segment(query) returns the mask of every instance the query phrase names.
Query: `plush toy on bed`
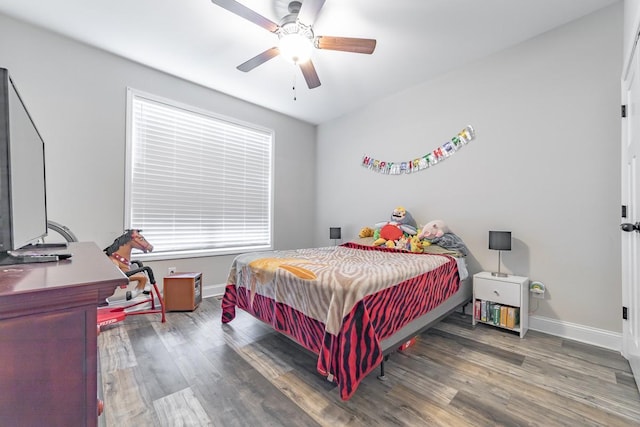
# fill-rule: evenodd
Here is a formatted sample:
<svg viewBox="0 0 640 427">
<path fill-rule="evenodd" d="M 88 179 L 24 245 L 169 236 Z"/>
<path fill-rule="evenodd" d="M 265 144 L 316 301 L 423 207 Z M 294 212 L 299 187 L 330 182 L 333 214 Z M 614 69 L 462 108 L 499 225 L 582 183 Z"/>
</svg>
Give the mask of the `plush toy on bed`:
<svg viewBox="0 0 640 427">
<path fill-rule="evenodd" d="M 411 214 L 403 207 L 397 207 L 393 211 L 389 221 L 379 223 L 375 225 L 375 229 L 379 229 L 379 237 L 372 243 L 376 246 L 385 245 L 389 247 L 395 247 L 395 242 L 403 237 L 405 233 L 409 235 L 415 235 L 417 232 L 417 225 Z"/>
<path fill-rule="evenodd" d="M 365 226 L 360 230 L 359 235 L 360 238 L 372 237 L 374 234 L 374 229 Z"/>
<path fill-rule="evenodd" d="M 433 220 L 426 224 L 418 236 L 420 240 L 426 240 L 432 244 L 435 244 L 446 249 L 457 251 L 466 256 L 468 253 L 468 249 L 460 237 L 450 231 L 447 225 L 441 220 Z"/>
<path fill-rule="evenodd" d="M 424 246 L 428 246 L 431 243 L 425 240 L 424 241 L 419 238 L 418 235 L 415 235 L 411 237 L 410 244 L 410 251 L 416 253 L 423 253 L 424 251 Z"/>
</svg>

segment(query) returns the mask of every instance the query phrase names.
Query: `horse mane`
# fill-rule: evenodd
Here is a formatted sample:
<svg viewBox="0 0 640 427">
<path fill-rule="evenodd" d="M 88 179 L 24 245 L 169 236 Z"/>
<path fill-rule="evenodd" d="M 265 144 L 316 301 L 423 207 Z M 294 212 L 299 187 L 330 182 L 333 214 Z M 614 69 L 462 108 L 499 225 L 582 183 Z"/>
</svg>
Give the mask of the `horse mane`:
<svg viewBox="0 0 640 427">
<path fill-rule="evenodd" d="M 109 246 L 103 250 L 107 256 L 111 256 L 115 252 L 122 246 L 132 240 L 133 232 L 140 232 L 143 230 L 133 229 L 127 229 L 125 233 L 115 239 L 113 243 Z"/>
</svg>

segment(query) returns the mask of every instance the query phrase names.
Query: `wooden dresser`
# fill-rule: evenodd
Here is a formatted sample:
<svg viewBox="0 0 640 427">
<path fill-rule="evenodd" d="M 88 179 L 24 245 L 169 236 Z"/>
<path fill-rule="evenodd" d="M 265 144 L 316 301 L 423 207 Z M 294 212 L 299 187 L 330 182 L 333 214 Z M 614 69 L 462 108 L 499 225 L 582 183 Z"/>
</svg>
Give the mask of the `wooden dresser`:
<svg viewBox="0 0 640 427">
<path fill-rule="evenodd" d="M 128 283 L 128 279 L 94 243 L 70 243 L 68 249 L 73 255 L 70 259 L 56 262 L 0 266 L 0 426 L 96 426 L 98 421 L 97 386 L 97 342 L 96 309 L 117 287 Z"/>
</svg>

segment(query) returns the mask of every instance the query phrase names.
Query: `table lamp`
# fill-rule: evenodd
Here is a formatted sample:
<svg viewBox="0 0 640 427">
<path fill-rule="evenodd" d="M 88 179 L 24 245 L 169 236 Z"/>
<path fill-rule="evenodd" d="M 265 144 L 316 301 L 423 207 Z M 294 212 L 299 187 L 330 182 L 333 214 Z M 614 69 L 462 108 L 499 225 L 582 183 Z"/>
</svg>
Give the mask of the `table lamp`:
<svg viewBox="0 0 640 427">
<path fill-rule="evenodd" d="M 341 239 L 341 228 L 339 227 L 330 227 L 330 239 L 333 239 L 334 241 L 334 246 L 336 245 L 336 241 L 340 239 Z"/>
<path fill-rule="evenodd" d="M 498 272 L 492 272 L 492 276 L 501 277 L 506 277 L 509 275 L 500 272 L 501 258 L 501 251 L 511 251 L 511 232 L 505 231 L 489 231 L 489 249 L 499 251 L 498 268 Z"/>
</svg>

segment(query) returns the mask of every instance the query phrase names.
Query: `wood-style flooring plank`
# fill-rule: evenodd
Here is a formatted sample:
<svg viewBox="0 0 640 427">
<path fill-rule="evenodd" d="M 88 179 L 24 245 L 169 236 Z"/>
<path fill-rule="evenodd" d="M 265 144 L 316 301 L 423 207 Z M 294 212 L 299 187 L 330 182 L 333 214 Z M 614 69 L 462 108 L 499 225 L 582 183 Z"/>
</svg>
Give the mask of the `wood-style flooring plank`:
<svg viewBox="0 0 640 427">
<path fill-rule="evenodd" d="M 181 374 L 174 361 L 174 355 L 169 352 L 162 341 L 158 336 L 154 328 L 150 325 L 127 329 L 138 362 L 137 369 L 140 377 L 139 381 L 148 391 L 153 401 L 186 388 L 190 386 Z"/>
<path fill-rule="evenodd" d="M 213 423 L 202 407 L 199 401 L 191 389 L 187 388 L 154 401 L 153 405 L 159 420 L 159 426 L 164 427 L 178 427 L 182 426 L 189 427 L 197 427 L 212 426 Z"/>
<path fill-rule="evenodd" d="M 108 373 L 123 369 L 132 367 L 137 365 L 137 361 L 127 333 L 125 328 L 114 325 L 105 328 L 100 334 L 100 340 L 102 345 L 102 349 L 99 354 L 102 372 Z"/>
<path fill-rule="evenodd" d="M 459 427 L 478 426 L 478 419 L 475 417 L 470 417 L 462 411 L 457 411 L 455 407 L 450 405 L 455 395 L 445 404 L 438 399 L 434 400 L 432 394 L 426 395 L 417 391 L 412 387 L 407 387 L 403 381 L 396 386 L 389 392 L 389 396 L 400 402 L 399 408 L 406 411 L 411 411 L 416 413 L 416 417 L 421 420 L 421 425 L 446 427 L 455 426 Z M 404 375 L 403 378 L 407 379 L 411 375 Z"/>
<path fill-rule="evenodd" d="M 135 368 L 123 368 L 115 371 L 102 374 L 105 407 L 103 415 L 107 426 L 152 426 L 159 423 L 156 413 L 152 409 L 152 401 L 145 395 L 146 391 L 144 387 L 140 387 L 136 376 L 133 372 Z"/>
</svg>

